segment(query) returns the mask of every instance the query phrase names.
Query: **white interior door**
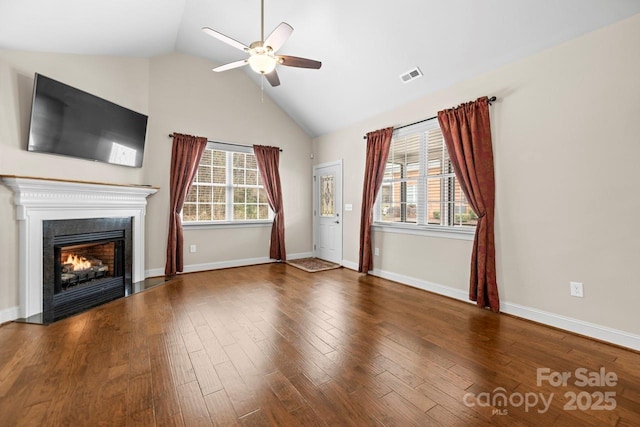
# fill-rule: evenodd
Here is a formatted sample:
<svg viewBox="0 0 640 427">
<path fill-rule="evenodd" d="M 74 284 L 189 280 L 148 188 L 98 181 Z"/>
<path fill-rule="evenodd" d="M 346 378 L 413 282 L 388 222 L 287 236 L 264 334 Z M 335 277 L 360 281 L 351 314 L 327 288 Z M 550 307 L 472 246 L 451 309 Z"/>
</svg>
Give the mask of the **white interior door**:
<svg viewBox="0 0 640 427">
<path fill-rule="evenodd" d="M 342 161 L 314 166 L 314 176 L 313 180 L 314 188 L 314 256 L 329 261 L 342 264 L 342 237 L 343 229 L 342 206 Z"/>
</svg>

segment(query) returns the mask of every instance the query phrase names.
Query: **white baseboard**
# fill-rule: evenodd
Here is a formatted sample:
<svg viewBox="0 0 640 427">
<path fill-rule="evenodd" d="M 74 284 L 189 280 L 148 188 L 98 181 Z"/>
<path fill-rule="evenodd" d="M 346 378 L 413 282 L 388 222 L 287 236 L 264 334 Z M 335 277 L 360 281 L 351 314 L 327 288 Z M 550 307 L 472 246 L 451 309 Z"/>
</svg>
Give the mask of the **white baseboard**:
<svg viewBox="0 0 640 427">
<path fill-rule="evenodd" d="M 635 334 L 587 322 L 580 320 L 509 302 L 501 302 L 501 312 L 532 321 L 617 345 L 640 351 L 640 335 Z M 469 300 L 467 292 L 462 290 L 378 269 L 374 269 L 370 274 L 420 289 L 456 299 L 468 303 L 476 304 Z M 357 264 L 343 261 L 343 265 L 353 269 L 357 270 Z"/>
<path fill-rule="evenodd" d="M 513 303 L 505 302 L 501 304 L 501 311 L 505 313 L 575 333 L 621 346 L 640 351 L 640 335 L 635 334 L 580 320 Z"/>
<path fill-rule="evenodd" d="M 275 261 L 267 257 L 261 257 L 259 258 L 253 258 L 232 260 L 208 263 L 185 265 L 184 268 L 184 273 L 188 273 L 237 267 L 270 263 Z M 155 277 L 164 276 L 164 269 L 160 268 L 161 269 L 154 269 L 146 270 L 145 277 Z M 313 256 L 312 252 L 306 252 L 304 253 L 299 253 L 287 254 L 287 259 L 299 259 Z"/>
<path fill-rule="evenodd" d="M 370 274 L 417 288 L 466 302 L 469 302 L 467 292 L 447 286 L 430 282 L 399 274 L 377 269 L 374 269 Z"/>
<path fill-rule="evenodd" d="M 19 307 L 17 306 L 15 307 L 11 307 L 6 309 L 0 310 L 0 324 L 18 319 L 19 317 Z"/>
<path fill-rule="evenodd" d="M 350 262 L 352 261 L 342 260 L 342 266 L 350 269 L 356 271 L 358 271 L 358 263 Z"/>
<path fill-rule="evenodd" d="M 199 264 L 185 265 L 184 268 L 184 273 L 198 272 L 202 271 L 213 270 L 236 267 L 247 266 L 252 265 L 270 263 L 274 261 L 267 257 L 262 257 L 260 258 L 253 258 L 233 260 L 216 262 Z"/>
<path fill-rule="evenodd" d="M 164 276 L 164 268 L 156 268 L 158 269 L 153 269 L 145 270 L 145 278 L 156 277 Z"/>
<path fill-rule="evenodd" d="M 287 254 L 287 259 L 291 260 L 305 258 L 314 257 L 313 252 L 303 252 L 305 253 Z"/>
</svg>

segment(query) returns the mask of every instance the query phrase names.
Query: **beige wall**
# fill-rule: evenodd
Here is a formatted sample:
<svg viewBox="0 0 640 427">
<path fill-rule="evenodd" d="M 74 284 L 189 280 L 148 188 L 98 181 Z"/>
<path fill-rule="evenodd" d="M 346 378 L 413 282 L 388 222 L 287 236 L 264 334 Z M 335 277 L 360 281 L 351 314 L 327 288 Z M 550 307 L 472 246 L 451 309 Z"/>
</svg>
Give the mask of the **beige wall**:
<svg viewBox="0 0 640 427">
<path fill-rule="evenodd" d="M 281 146 L 284 150 L 281 157 L 281 175 L 284 195 L 288 253 L 301 253 L 311 251 L 311 139 L 265 95 L 263 105 L 259 88 L 240 71 L 217 74 L 211 73 L 212 63 L 188 55 L 173 54 L 151 59 L 145 59 L 0 51 L 0 174 L 72 179 L 124 184 L 149 184 L 160 187 L 159 192 L 150 197 L 147 212 L 146 269 L 163 272 L 164 266 L 168 216 L 167 212 L 171 140 L 167 135 L 174 131 L 206 136 L 215 140 L 250 145 L 255 143 Z M 26 151 L 33 84 L 33 76 L 36 71 L 129 108 L 149 115 L 144 164 L 142 170 Z M 185 244 L 198 244 L 197 254 L 185 253 L 185 264 L 207 264 L 232 260 L 268 257 L 269 226 L 263 228 L 185 231 Z M 18 230 L 11 190 L 0 185 L 0 313 L 18 305 Z"/>
<path fill-rule="evenodd" d="M 640 211 L 637 171 L 640 150 L 640 14 L 630 19 L 587 35 L 419 100 L 346 129 L 318 138 L 314 141 L 315 161 L 321 163 L 343 158 L 345 178 L 344 202 L 354 204 L 354 212 L 345 212 L 344 259 L 355 264 L 358 259 L 359 213 L 365 149 L 362 137 L 366 132 L 388 126 L 404 124 L 432 116 L 439 110 L 485 95 L 495 95 L 499 100 L 491 108 L 496 180 L 496 240 L 499 289 L 502 301 L 636 334 L 640 333 L 636 306 L 640 298 L 640 283 L 636 266 L 640 258 L 640 235 L 635 224 Z M 382 251 L 374 260 L 375 268 L 425 281 L 448 286 L 466 293 L 471 242 L 376 232 L 373 239 Z M 584 282 L 584 295 L 582 299 L 569 296 L 569 281 Z"/>
<path fill-rule="evenodd" d="M 149 201 L 147 220 L 147 269 L 164 271 L 166 241 L 168 218 L 168 195 L 171 140 L 168 136 L 173 131 L 205 136 L 212 140 L 248 145 L 256 144 L 281 146 L 280 170 L 283 191 L 286 233 L 286 249 L 289 254 L 311 251 L 311 139 L 278 107 L 266 95 L 262 104 L 260 89 L 240 71 L 212 73 L 212 63 L 191 56 L 174 53 L 152 59 L 150 81 L 150 114 L 144 172 L 145 182 L 161 188 Z M 268 257 L 270 227 L 255 228 L 213 229 L 186 229 L 184 235 L 185 252 L 184 265 L 203 264 L 226 261 Z M 197 252 L 193 254 L 188 252 L 189 244 L 196 244 Z"/>
</svg>

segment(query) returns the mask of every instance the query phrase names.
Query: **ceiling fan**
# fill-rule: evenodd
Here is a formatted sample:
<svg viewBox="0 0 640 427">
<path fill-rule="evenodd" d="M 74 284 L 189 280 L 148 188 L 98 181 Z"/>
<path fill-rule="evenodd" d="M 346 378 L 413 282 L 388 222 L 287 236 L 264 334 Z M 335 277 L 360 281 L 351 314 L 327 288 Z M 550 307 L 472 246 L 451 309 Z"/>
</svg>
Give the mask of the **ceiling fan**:
<svg viewBox="0 0 640 427">
<path fill-rule="evenodd" d="M 208 27 L 203 27 L 202 31 L 211 36 L 231 46 L 246 52 L 250 55 L 248 58 L 223 65 L 213 68 L 213 72 L 220 72 L 240 67 L 249 64 L 254 71 L 265 76 L 269 83 L 274 87 L 280 85 L 279 78 L 275 68 L 278 64 L 286 66 L 313 69 L 319 69 L 322 65 L 320 61 L 285 55 L 276 55 L 277 51 L 288 39 L 293 31 L 293 29 L 288 23 L 282 22 L 264 39 L 264 0 L 261 0 L 261 39 L 252 43 L 248 46 Z"/>
</svg>

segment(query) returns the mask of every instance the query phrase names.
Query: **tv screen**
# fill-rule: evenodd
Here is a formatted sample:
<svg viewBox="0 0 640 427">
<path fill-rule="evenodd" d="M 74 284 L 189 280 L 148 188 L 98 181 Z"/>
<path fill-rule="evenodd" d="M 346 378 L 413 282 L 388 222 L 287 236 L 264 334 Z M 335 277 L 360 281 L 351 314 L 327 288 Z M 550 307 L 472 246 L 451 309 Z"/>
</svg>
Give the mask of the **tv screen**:
<svg viewBox="0 0 640 427">
<path fill-rule="evenodd" d="M 147 120 L 147 115 L 136 112 L 47 77 L 36 73 L 35 77 L 28 146 L 28 151 L 56 154 L 133 167 L 142 167 Z"/>
</svg>

